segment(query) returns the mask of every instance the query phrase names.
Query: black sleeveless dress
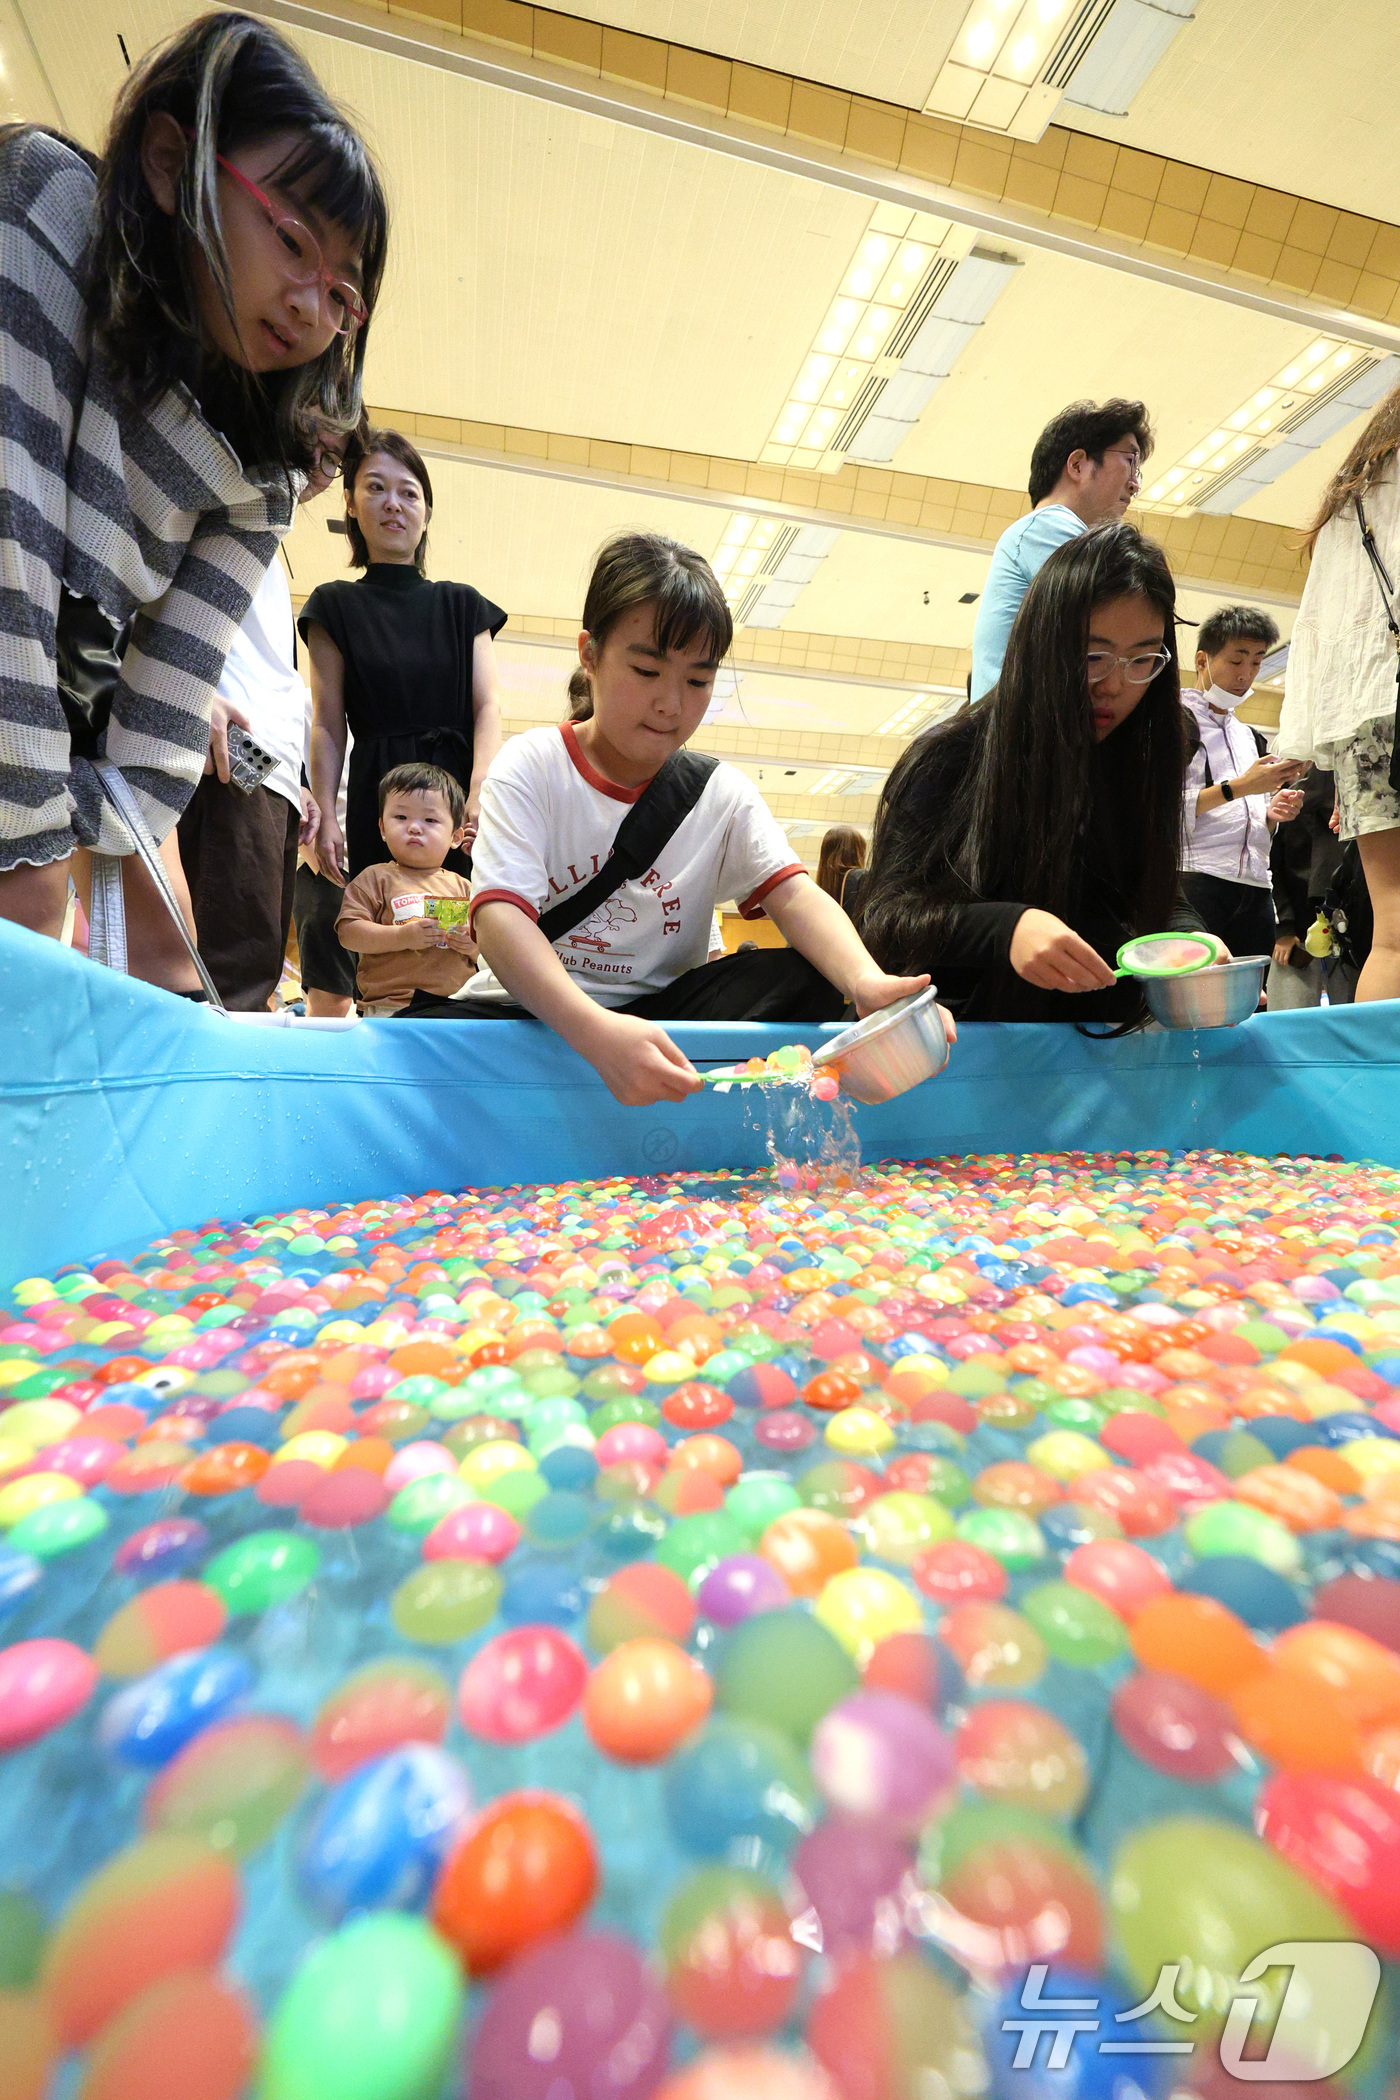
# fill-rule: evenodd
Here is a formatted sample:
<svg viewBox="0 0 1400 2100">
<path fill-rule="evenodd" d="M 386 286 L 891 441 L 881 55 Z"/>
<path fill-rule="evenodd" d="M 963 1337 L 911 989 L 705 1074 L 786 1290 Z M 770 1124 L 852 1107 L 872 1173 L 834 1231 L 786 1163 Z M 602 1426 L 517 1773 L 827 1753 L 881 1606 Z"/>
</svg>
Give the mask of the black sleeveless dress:
<svg viewBox="0 0 1400 2100">
<path fill-rule="evenodd" d="M 507 621 L 505 612 L 470 586 L 452 581 L 431 581 L 407 564 L 370 564 L 361 580 L 337 580 L 314 589 L 301 611 L 297 625 L 304 641 L 312 623 L 325 628 L 344 659 L 344 707 L 353 743 L 348 767 L 346 834 L 350 877 L 387 857 L 378 826 L 377 786 L 384 773 L 403 763 L 423 761 L 442 767 L 469 790 L 473 761 L 472 669 L 475 638 L 482 632 L 498 633 Z M 453 872 L 470 873 L 470 859 L 455 850 L 445 864 Z"/>
</svg>

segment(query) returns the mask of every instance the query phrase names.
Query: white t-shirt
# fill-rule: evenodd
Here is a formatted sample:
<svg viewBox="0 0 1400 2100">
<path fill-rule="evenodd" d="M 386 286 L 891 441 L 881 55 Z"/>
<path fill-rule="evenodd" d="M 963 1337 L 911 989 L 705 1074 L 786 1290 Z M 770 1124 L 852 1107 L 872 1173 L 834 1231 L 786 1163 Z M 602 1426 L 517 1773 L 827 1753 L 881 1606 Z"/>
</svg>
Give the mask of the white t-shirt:
<svg viewBox="0 0 1400 2100">
<path fill-rule="evenodd" d="M 300 810 L 300 780 L 310 696 L 294 665 L 294 624 L 289 586 L 281 560 L 274 557 L 228 650 L 218 694 L 247 714 L 251 738 L 277 758 L 277 765 L 262 784 Z"/>
<path fill-rule="evenodd" d="M 1271 835 L 1267 824 L 1268 793 L 1239 796 L 1200 816 L 1196 814 L 1197 797 L 1206 784 L 1207 760 L 1214 785 L 1245 773 L 1260 755 L 1252 732 L 1233 712 L 1217 713 L 1204 694 L 1188 688 L 1182 692 L 1183 705 L 1196 719 L 1201 740 L 1187 770 L 1184 791 L 1184 868 L 1264 890 L 1271 887 L 1270 865 Z"/>
<path fill-rule="evenodd" d="M 555 943 L 555 952 L 572 977 L 600 1004 L 618 1007 L 664 987 L 707 962 L 716 900 L 733 896 L 745 918 L 761 916 L 763 899 L 779 882 L 804 871 L 756 787 L 732 766 L 718 764 L 700 797 L 645 876 L 627 882 Z M 513 737 L 494 761 L 483 785 L 479 833 L 473 849 L 472 917 L 488 901 L 508 901 L 534 918 L 590 880 L 603 866 L 619 827 L 644 789 L 626 790 L 603 778 L 584 756 L 572 724 L 537 729 Z M 484 962 L 461 996 L 467 1002 L 510 1003 L 510 995 Z"/>
</svg>

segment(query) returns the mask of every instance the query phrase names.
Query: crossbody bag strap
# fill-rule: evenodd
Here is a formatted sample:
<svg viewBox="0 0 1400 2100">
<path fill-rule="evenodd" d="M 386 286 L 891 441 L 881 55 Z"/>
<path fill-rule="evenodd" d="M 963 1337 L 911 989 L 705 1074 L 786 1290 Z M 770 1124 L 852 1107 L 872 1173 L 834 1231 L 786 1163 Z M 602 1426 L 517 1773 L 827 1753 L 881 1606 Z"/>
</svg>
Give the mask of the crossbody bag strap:
<svg viewBox="0 0 1400 2100">
<path fill-rule="evenodd" d="M 103 794 L 132 837 L 137 854 L 170 915 L 212 1008 L 221 1013 L 227 1012 L 221 997 L 190 933 L 155 841 L 129 783 L 114 762 L 99 758 L 88 761 L 99 782 Z M 114 967 L 126 968 L 125 929 L 119 866 L 109 856 L 93 853 L 94 898 L 100 895 L 99 944 Z"/>
<path fill-rule="evenodd" d="M 719 760 L 705 754 L 680 749 L 665 762 L 619 826 L 608 860 L 589 882 L 541 915 L 538 926 L 552 944 L 560 939 L 626 883 L 646 873 L 698 803 Z"/>
<path fill-rule="evenodd" d="M 1385 612 L 1387 625 L 1397 652 L 1397 694 L 1388 781 L 1391 789 L 1400 792 L 1400 629 L 1392 603 L 1393 584 L 1375 541 L 1374 534 L 1368 522 L 1360 493 L 1353 498 L 1363 545 L 1375 576 Z"/>
</svg>

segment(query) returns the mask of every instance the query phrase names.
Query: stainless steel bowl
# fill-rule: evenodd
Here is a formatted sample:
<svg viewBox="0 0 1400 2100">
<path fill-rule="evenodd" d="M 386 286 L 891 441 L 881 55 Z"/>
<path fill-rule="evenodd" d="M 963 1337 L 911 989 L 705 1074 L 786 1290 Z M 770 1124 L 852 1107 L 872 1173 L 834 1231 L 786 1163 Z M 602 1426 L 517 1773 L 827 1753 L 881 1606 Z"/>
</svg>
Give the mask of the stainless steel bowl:
<svg viewBox="0 0 1400 2100">
<path fill-rule="evenodd" d="M 1141 982 L 1151 1013 L 1167 1029 L 1199 1029 L 1232 1026 L 1248 1018 L 1258 1007 L 1262 978 L 1270 958 L 1252 957 L 1212 966 L 1177 977 L 1143 978 Z"/>
<path fill-rule="evenodd" d="M 936 988 L 931 986 L 847 1028 L 814 1055 L 813 1064 L 836 1075 L 843 1091 L 862 1104 L 878 1106 L 941 1072 L 948 1059 L 948 1043 L 936 1002 Z"/>
</svg>

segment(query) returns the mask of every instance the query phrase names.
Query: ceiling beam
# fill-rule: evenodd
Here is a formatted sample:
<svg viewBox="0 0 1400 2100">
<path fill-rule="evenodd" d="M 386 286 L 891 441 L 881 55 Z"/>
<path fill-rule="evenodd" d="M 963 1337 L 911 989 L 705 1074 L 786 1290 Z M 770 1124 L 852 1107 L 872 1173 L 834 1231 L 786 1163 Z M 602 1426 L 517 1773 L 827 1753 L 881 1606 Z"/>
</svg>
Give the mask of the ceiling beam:
<svg viewBox="0 0 1400 2100">
<path fill-rule="evenodd" d="M 819 525 L 914 544 L 989 556 L 1002 531 L 1028 508 L 1028 497 L 1017 491 L 847 463 L 833 474 L 552 432 L 537 432 L 376 406 L 370 420 L 409 434 L 426 456 L 459 464 L 583 484 L 797 523 Z M 1167 550 L 1180 589 L 1246 592 L 1257 602 L 1292 607 L 1300 601 L 1303 579 L 1299 535 L 1290 527 L 1229 516 L 1165 517 L 1155 512 L 1138 520 Z"/>
<path fill-rule="evenodd" d="M 489 85 L 909 209 L 936 213 L 988 234 L 1059 252 L 1391 351 L 1400 349 L 1400 226 L 1053 125 L 1033 144 L 781 73 L 512 0 L 425 0 L 416 8 L 357 0 L 251 0 L 252 11 L 294 28 L 344 40 Z"/>
</svg>

